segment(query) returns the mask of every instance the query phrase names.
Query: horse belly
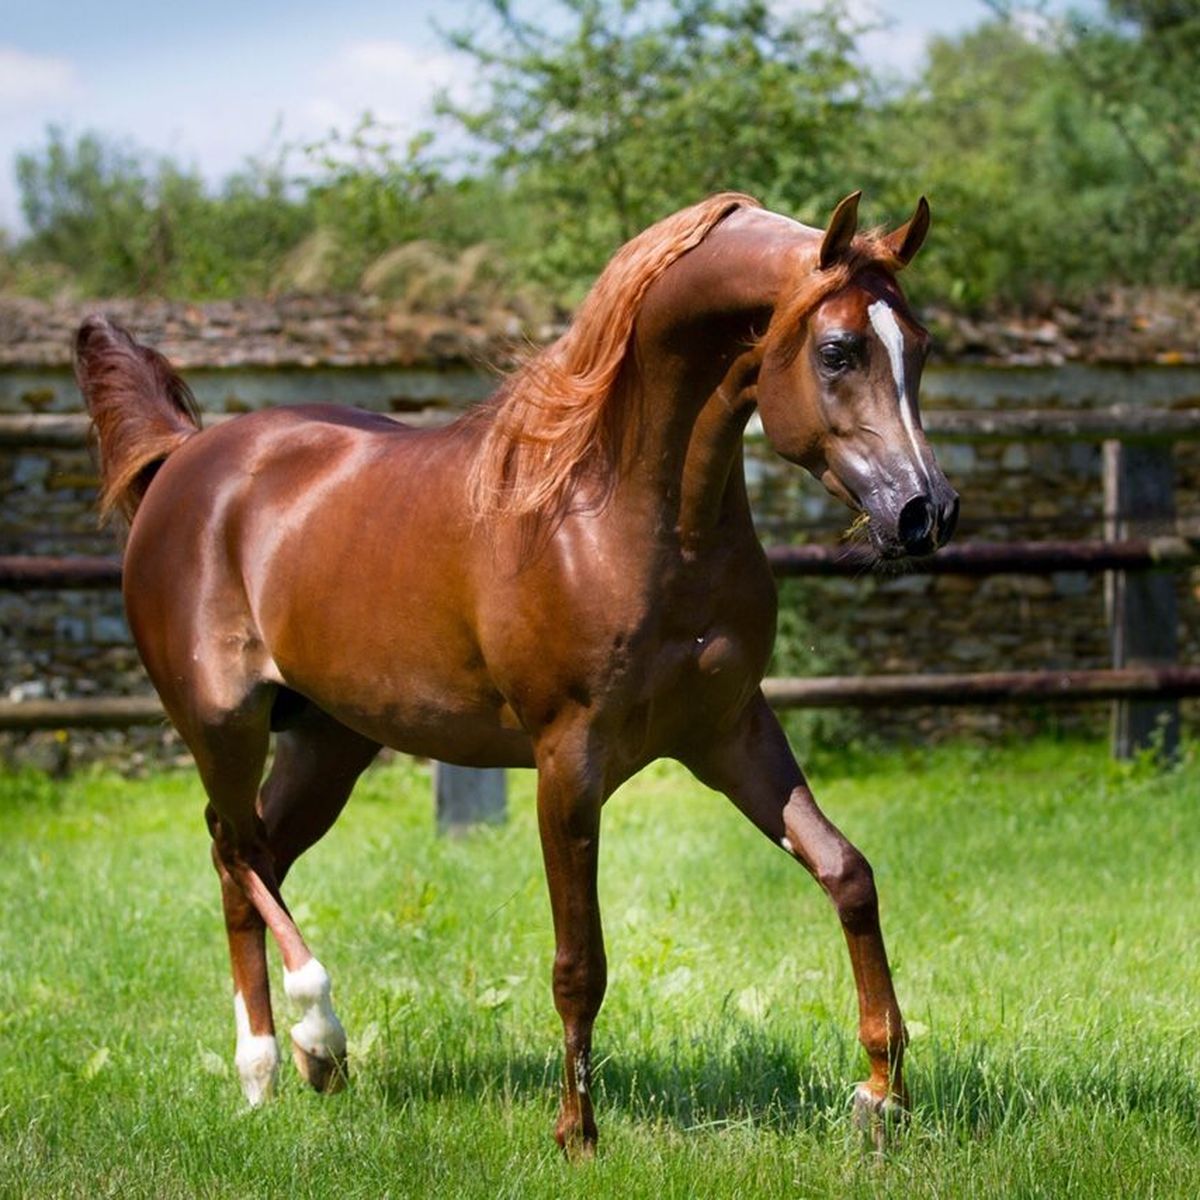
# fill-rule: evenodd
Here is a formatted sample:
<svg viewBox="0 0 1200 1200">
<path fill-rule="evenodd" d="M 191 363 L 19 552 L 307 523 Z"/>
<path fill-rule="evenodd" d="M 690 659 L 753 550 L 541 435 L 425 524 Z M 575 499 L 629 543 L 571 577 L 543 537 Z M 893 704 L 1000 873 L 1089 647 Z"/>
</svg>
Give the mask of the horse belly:
<svg viewBox="0 0 1200 1200">
<path fill-rule="evenodd" d="M 523 730 L 507 728 L 504 723 L 488 713 L 456 711 L 443 707 L 435 711 L 423 711 L 402 703 L 381 712 L 364 713 L 358 709 L 339 710 L 332 713 L 340 722 L 370 738 L 403 753 L 467 767 L 533 767 L 531 742 Z"/>
<path fill-rule="evenodd" d="M 292 619 L 267 635 L 280 681 L 363 735 L 402 752 L 468 766 L 524 765 L 531 762 L 529 739 L 488 676 L 468 631 L 447 611 L 441 611 L 429 603 L 392 607 L 383 620 L 358 613 L 351 619 L 331 620 L 331 610 L 293 610 Z"/>
</svg>

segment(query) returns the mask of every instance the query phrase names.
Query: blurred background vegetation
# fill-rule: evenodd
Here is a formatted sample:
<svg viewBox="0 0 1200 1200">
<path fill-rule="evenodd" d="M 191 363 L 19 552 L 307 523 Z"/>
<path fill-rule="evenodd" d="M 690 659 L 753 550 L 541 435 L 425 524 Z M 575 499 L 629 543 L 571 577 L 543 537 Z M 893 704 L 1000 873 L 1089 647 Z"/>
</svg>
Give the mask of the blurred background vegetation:
<svg viewBox="0 0 1200 1200">
<path fill-rule="evenodd" d="M 0 241 L 0 291 L 46 297 L 149 295 L 203 299 L 297 291 L 367 290 L 429 309 L 522 289 L 569 308 L 618 243 L 663 214 L 719 189 L 741 189 L 810 223 L 821 222 L 844 193 L 862 187 L 867 218 L 894 223 L 906 218 L 920 192 L 929 195 L 942 234 L 932 239 L 913 287 L 919 298 L 971 310 L 1066 300 L 1101 285 L 1200 288 L 1200 0 L 1108 0 L 1100 20 L 1052 20 L 990 0 L 991 18 L 963 36 L 935 41 L 917 79 L 890 79 L 866 66 L 857 45 L 865 31 L 842 0 L 788 14 L 762 0 L 481 0 L 480 19 L 470 31 L 445 33 L 446 41 L 473 60 L 476 85 L 471 102 L 439 101 L 441 133 L 399 142 L 367 113 L 355 127 L 308 146 L 285 145 L 214 187 L 192 168 L 92 132 L 72 137 L 56 129 L 16 163 L 27 234 Z"/>
</svg>

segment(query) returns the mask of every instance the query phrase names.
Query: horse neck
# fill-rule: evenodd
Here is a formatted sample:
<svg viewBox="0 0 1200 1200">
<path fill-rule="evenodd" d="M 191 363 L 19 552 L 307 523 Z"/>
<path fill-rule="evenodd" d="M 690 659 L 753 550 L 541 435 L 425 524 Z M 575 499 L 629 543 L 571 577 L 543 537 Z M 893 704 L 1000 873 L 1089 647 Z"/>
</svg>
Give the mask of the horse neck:
<svg viewBox="0 0 1200 1200">
<path fill-rule="evenodd" d="M 743 466 L 743 433 L 753 409 L 753 402 L 746 398 L 746 389 L 722 384 L 701 408 L 693 425 L 682 467 L 677 527 L 684 544 L 700 542 L 730 521 L 750 518 Z"/>
<path fill-rule="evenodd" d="M 812 231 L 771 214 L 751 209 L 734 214 L 666 272 L 648 292 L 637 324 L 634 389 L 638 416 L 623 448 L 626 487 L 643 492 L 643 506 L 654 509 L 659 527 L 676 527 L 685 541 L 700 539 L 729 517 L 749 516 L 742 473 L 742 434 L 754 407 L 754 388 L 761 359 L 760 341 L 783 291 L 796 276 L 798 255 L 810 252 Z"/>
</svg>

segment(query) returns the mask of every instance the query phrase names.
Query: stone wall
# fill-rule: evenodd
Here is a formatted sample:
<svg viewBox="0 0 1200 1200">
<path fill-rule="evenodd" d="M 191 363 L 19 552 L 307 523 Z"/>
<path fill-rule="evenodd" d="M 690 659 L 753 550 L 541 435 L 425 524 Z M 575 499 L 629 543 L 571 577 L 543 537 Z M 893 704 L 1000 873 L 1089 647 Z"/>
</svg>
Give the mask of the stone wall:
<svg viewBox="0 0 1200 1200">
<path fill-rule="evenodd" d="M 1103 576 L 1064 572 L 1048 577 L 1003 576 L 981 579 L 904 575 L 800 581 L 788 585 L 784 669 L 789 673 L 964 671 L 1108 665 Z M 1066 538 L 1102 536 L 1101 447 L 1085 443 L 957 441 L 935 444 L 944 469 L 964 498 L 960 539 Z M 147 690 L 114 592 L 0 592 L 0 694 L 13 700 L 86 694 L 129 694 Z M 1103 407 L 1116 402 L 1172 407 L 1200 405 L 1200 370 L 1194 367 L 942 368 L 929 370 L 923 392 L 924 408 Z M 118 548 L 113 534 L 99 529 L 94 515 L 95 471 L 85 449 L 0 448 L 0 554 L 111 554 Z M 215 411 L 235 411 L 294 398 L 351 396 L 355 402 L 389 411 L 466 404 L 488 390 L 487 377 L 460 369 L 326 369 L 322 372 L 203 370 L 190 375 L 203 406 Z M 836 539 L 848 516 L 812 479 L 784 465 L 751 433 L 747 466 L 764 541 Z M 965 729 L 991 734 L 1018 733 L 1046 726 L 1099 731 L 1107 725 L 1107 705 L 1045 708 L 911 709 L 869 716 L 869 726 L 901 739 L 926 739 Z M 159 755 L 179 752 L 167 730 L 148 730 L 127 739 L 124 734 L 9 736 L 0 748 L 57 766 L 98 749 Z M 0 413 L 77 410 L 79 403 L 68 374 L 57 368 L 0 370 Z M 1176 445 L 1178 528 L 1192 535 L 1200 534 L 1200 442 Z M 1183 662 L 1200 663 L 1200 571 L 1177 575 Z"/>
</svg>

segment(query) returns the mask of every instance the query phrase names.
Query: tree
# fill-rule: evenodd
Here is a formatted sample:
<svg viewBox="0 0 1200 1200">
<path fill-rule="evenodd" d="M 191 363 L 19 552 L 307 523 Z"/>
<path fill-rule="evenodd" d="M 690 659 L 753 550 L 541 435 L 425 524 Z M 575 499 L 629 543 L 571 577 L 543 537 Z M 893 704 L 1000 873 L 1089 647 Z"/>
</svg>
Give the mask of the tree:
<svg viewBox="0 0 1200 1200">
<path fill-rule="evenodd" d="M 71 145 L 62 130 L 52 127 L 48 132 L 48 144 L 42 152 L 18 155 L 16 166 L 22 209 L 31 233 L 32 251 L 53 262 L 76 264 L 92 262 L 99 289 L 139 289 L 151 264 L 154 230 L 148 202 L 149 181 L 145 161 L 135 152 L 88 132 Z"/>
<path fill-rule="evenodd" d="M 1113 146 L 1103 228 L 1093 230 L 1093 253 L 1111 281 L 1200 286 L 1200 213 L 1194 199 L 1200 188 L 1200 77 L 1195 68 L 1200 56 L 1200 0 L 1106 0 L 1107 19 L 1076 17 L 1064 22 L 1045 19 L 1042 47 L 1067 76 L 1067 88 L 1076 106 L 1084 102 L 1083 121 L 1089 140 Z M 1011 23 L 1017 6 L 1007 0 L 985 0 L 1002 19 Z M 1068 214 L 1077 207 L 1076 195 L 1066 190 L 1061 197 Z M 1045 0 L 1032 6 L 1046 17 Z"/>
<path fill-rule="evenodd" d="M 840 4 L 786 18 L 765 0 L 559 0 L 550 8 L 508 0 L 487 0 L 491 20 L 481 29 L 448 34 L 451 44 L 475 59 L 481 86 L 475 104 L 460 104 L 443 97 L 441 106 L 482 146 L 485 167 L 500 173 L 530 215 L 524 237 L 528 267 L 543 278 L 581 282 L 590 277 L 615 246 L 661 215 L 719 189 L 744 189 L 787 211 L 816 214 L 826 212 L 845 190 L 845 158 L 861 151 L 857 132 L 869 80 L 852 55 L 855 29 Z"/>
<path fill-rule="evenodd" d="M 60 129 L 50 128 L 46 147 L 17 157 L 17 174 L 23 210 L 31 232 L 22 253 L 28 260 L 69 268 L 81 290 L 98 295 L 157 293 L 190 296 L 226 296 L 265 290 L 281 253 L 304 235 L 312 220 L 304 204 L 290 197 L 281 159 L 250 164 L 211 195 L 198 172 L 183 168 L 173 161 L 86 132 L 71 143 Z"/>
<path fill-rule="evenodd" d="M 1200 2 L 1196 0 L 1107 0 L 1107 8 L 1110 14 L 1119 21 L 1127 21 L 1139 26 L 1143 33 L 1151 36 L 1174 35 L 1190 29 L 1193 33 L 1200 22 Z"/>
<path fill-rule="evenodd" d="M 929 194 L 939 235 L 931 240 L 913 281 L 920 295 L 936 294 L 960 307 L 979 308 L 994 302 L 1024 301 L 1035 293 L 1096 284 L 1112 270 L 1112 229 L 1121 209 L 1128 170 L 1123 147 L 1115 131 L 1102 118 L 1055 49 L 1032 40 L 1012 24 L 993 21 L 957 38 L 935 40 L 920 82 L 881 115 L 892 149 L 891 169 L 896 177 L 918 181 Z"/>
</svg>

